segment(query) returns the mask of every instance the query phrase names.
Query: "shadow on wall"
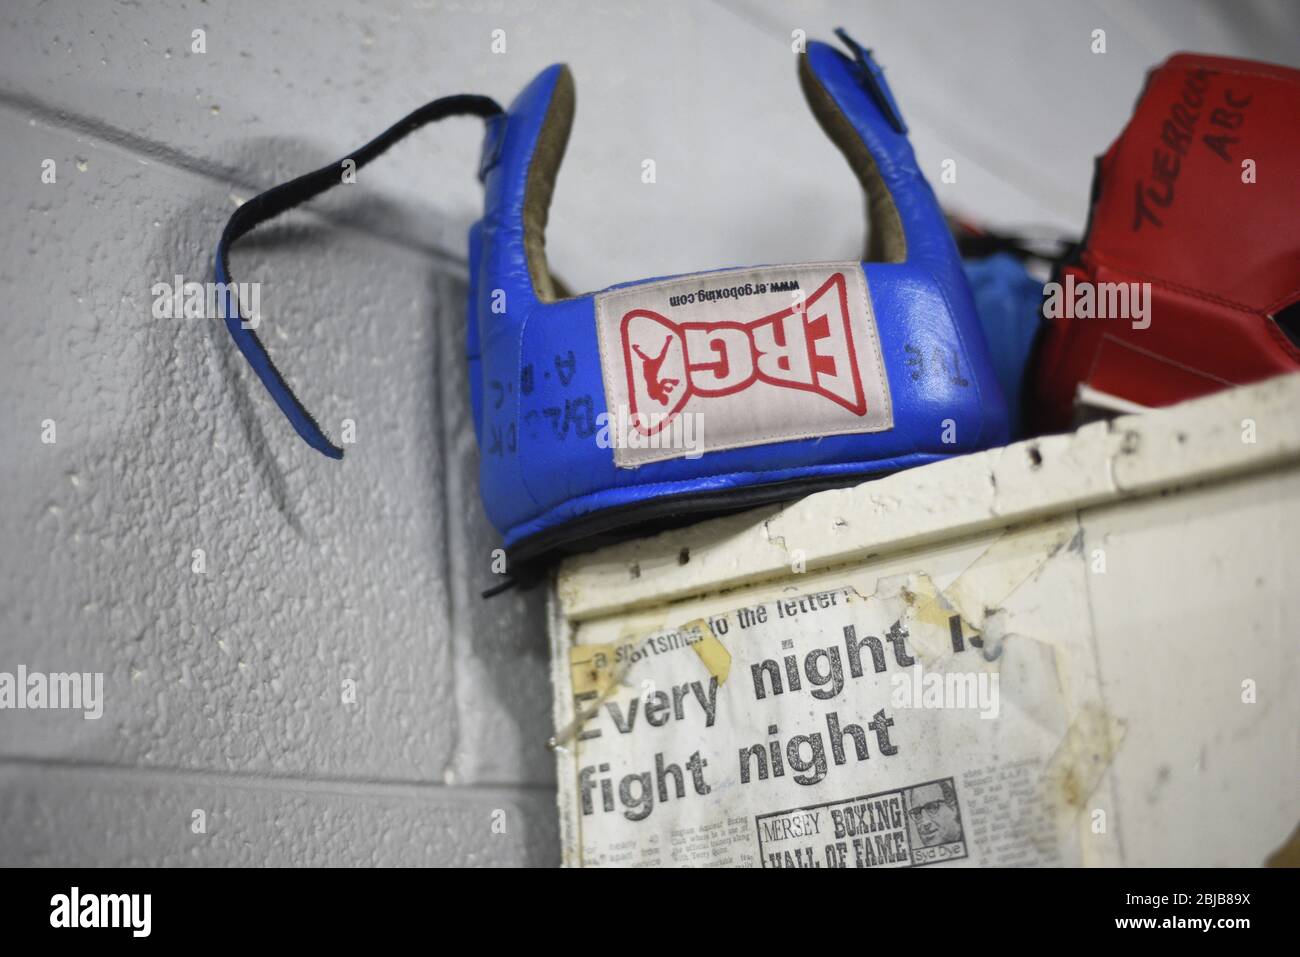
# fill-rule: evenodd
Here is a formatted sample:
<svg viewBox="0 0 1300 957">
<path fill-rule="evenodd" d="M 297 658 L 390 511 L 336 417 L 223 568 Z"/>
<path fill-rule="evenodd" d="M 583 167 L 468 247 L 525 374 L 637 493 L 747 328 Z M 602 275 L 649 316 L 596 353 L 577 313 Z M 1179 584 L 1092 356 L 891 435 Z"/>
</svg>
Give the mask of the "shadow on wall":
<svg viewBox="0 0 1300 957">
<path fill-rule="evenodd" d="M 466 283 L 435 272 L 430 275 L 429 299 L 439 304 L 435 317 L 436 335 L 442 347 L 429 377 L 431 400 L 445 421 L 443 448 L 430 453 L 442 456 L 447 476 L 445 490 L 449 521 L 447 542 L 450 583 L 455 602 L 463 670 L 474 674 L 477 693 L 489 690 L 494 703 L 488 715 L 477 714 L 472 701 L 460 701 L 462 722 L 486 721 L 471 737 L 462 733 L 461 741 L 474 740 L 492 749 L 457 755 L 457 764 L 473 776 L 495 781 L 510 773 L 519 773 L 527 783 L 554 787 L 554 756 L 544 747 L 552 728 L 545 588 L 512 589 L 485 600 L 480 593 L 502 581 L 493 571 L 493 554 L 502 541 L 484 512 L 479 491 L 480 454 L 474 432 L 466 360 Z M 558 860 L 558 849 L 549 846 L 541 863 L 552 864 Z"/>
<path fill-rule="evenodd" d="M 242 358 L 221 321 L 156 323 L 148 332 L 133 398 L 155 489 L 148 493 L 189 512 L 193 524 L 212 526 L 223 550 L 248 556 L 244 577 L 233 583 L 223 601 L 239 605 L 244 589 L 257 589 L 257 606 L 293 606 L 312 585 L 311 575 L 291 567 L 327 552 L 335 568 L 369 592 L 415 592 L 411 599 L 383 603 L 386 612 L 416 617 L 408 631 L 437 646 L 454 672 L 455 726 L 444 772 L 412 768 L 416 780 L 529 788 L 553 787 L 554 765 L 544 745 L 551 721 L 544 590 L 513 591 L 485 601 L 479 593 L 500 580 L 491 572 L 492 552 L 501 542 L 484 515 L 478 491 L 478 455 L 470 412 L 465 360 L 465 270 L 401 239 L 409 231 L 435 235 L 436 211 L 398 206 L 369 191 L 341 191 L 260 228 L 240 242 L 231 258 L 234 281 L 264 281 L 260 334 L 277 365 L 310 410 L 324 417 L 362 408 L 371 429 L 401 447 L 401 461 L 392 461 L 377 444 L 351 452 L 344 463 L 331 462 L 302 444 Z M 174 213 L 148 256 L 160 276 L 212 281 L 212 253 L 234 197 L 209 194 Z M 283 179 L 329 161 L 296 141 L 252 140 L 239 144 L 230 168 L 276 171 Z M 553 864 L 559 859 L 554 820 L 531 822 L 522 851 L 530 864 Z M 365 539 L 354 533 L 391 521 L 394 512 L 411 520 L 397 523 L 401 540 Z M 406 668 L 404 699 L 437 684 L 417 666 Z M 445 588 L 451 633 L 442 635 L 436 608 L 421 614 L 424 587 L 430 607 Z M 339 622 L 312 636 L 317 650 L 349 639 Z M 392 282 L 367 312 L 366 283 Z M 392 582 L 384 562 L 411 568 L 408 581 Z M 197 609 L 213 630 L 222 627 L 218 608 Z M 349 522 L 336 522 L 340 499 L 354 512 Z M 205 462 L 177 463 L 174 457 L 208 456 Z M 322 591 L 336 586 L 326 576 L 314 582 Z M 318 629 L 320 624 L 303 617 L 297 627 Z M 395 643 L 387 649 L 399 657 L 406 649 Z M 161 487 L 183 474 L 181 487 Z"/>
</svg>

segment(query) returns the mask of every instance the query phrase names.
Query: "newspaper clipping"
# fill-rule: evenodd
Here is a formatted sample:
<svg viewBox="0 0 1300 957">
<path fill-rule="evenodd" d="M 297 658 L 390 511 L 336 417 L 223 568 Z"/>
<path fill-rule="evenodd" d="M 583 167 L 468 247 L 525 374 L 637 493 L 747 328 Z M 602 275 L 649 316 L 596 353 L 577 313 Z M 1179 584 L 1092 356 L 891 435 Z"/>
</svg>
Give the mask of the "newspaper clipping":
<svg viewBox="0 0 1300 957">
<path fill-rule="evenodd" d="M 570 649 L 569 672 L 575 719 L 560 739 L 562 784 L 578 863 L 589 866 L 725 866 L 870 868 L 1066 863 L 1046 797 L 1044 769 L 1066 730 L 1051 649 L 1032 641 L 985 641 L 924 577 L 913 575 L 866 599 L 850 587 L 781 597 L 615 644 L 577 644 Z"/>
</svg>

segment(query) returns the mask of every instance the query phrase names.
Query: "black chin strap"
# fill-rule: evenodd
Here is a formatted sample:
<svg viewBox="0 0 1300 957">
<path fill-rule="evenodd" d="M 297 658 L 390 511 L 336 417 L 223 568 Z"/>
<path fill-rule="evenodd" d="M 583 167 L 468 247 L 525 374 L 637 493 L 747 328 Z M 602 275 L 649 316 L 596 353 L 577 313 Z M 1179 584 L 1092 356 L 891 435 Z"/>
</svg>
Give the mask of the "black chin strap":
<svg viewBox="0 0 1300 957">
<path fill-rule="evenodd" d="M 216 278 L 226 291 L 225 323 L 233 339 L 272 397 L 298 433 L 310 445 L 331 458 L 341 459 L 344 451 L 328 439 L 314 418 L 300 402 L 270 358 L 254 329 L 261 317 L 246 317 L 242 315 L 229 269 L 228 254 L 234 243 L 258 225 L 313 198 L 344 181 L 344 176 L 361 168 L 382 154 L 392 145 L 424 126 L 451 116 L 472 115 L 487 119 L 503 114 L 502 108 L 491 98 L 474 95 L 457 95 L 437 99 L 417 109 L 359 149 L 341 160 L 269 189 L 241 205 L 227 222 L 216 250 Z"/>
<path fill-rule="evenodd" d="M 964 258 L 983 258 L 999 252 L 1006 252 L 1021 260 L 1032 259 L 1054 267 L 1072 257 L 1079 248 L 1080 242 L 1060 237 L 1033 237 L 1001 233 L 977 228 L 962 222 L 949 220 L 960 255 Z"/>
</svg>

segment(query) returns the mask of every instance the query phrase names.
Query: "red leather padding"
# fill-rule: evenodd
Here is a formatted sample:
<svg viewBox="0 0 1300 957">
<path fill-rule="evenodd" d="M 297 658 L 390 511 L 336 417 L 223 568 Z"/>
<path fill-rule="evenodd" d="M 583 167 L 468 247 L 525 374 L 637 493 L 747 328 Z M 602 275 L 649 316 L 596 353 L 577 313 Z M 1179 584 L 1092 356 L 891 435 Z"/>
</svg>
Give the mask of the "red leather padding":
<svg viewBox="0 0 1300 957">
<path fill-rule="evenodd" d="M 1226 387 L 1300 369 L 1300 353 L 1271 316 L 1300 298 L 1300 71 L 1262 63 L 1196 54 L 1177 54 L 1151 72 L 1130 123 L 1098 163 L 1089 228 L 1077 262 L 1067 268 L 1076 282 L 1151 282 L 1150 326 L 1142 330 L 1123 318 L 1065 318 L 1049 320 L 1038 357 L 1036 406 L 1044 429 L 1067 427 L 1079 383 L 1146 405 L 1164 406 Z"/>
</svg>

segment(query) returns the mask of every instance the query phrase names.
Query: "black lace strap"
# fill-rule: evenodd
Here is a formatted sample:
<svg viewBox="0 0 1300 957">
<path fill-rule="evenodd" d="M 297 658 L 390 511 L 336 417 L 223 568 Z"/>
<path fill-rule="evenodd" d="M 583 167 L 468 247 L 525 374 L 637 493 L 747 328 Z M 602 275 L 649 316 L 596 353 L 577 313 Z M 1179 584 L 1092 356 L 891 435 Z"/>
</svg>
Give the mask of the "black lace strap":
<svg viewBox="0 0 1300 957">
<path fill-rule="evenodd" d="M 314 418 L 301 403 L 272 361 L 253 327 L 242 315 L 229 270 L 228 255 L 233 244 L 258 225 L 317 196 L 342 182 L 344 170 L 358 170 L 383 153 L 392 145 L 424 126 L 451 116 L 471 115 L 489 119 L 503 113 L 502 108 L 491 98 L 474 95 L 455 95 L 435 100 L 419 108 L 359 149 L 343 159 L 265 191 L 240 206 L 226 224 L 216 251 L 216 279 L 226 289 L 225 318 L 227 328 L 235 342 L 272 397 L 298 433 L 310 445 L 331 458 L 341 459 L 344 451 L 328 439 Z"/>
</svg>

